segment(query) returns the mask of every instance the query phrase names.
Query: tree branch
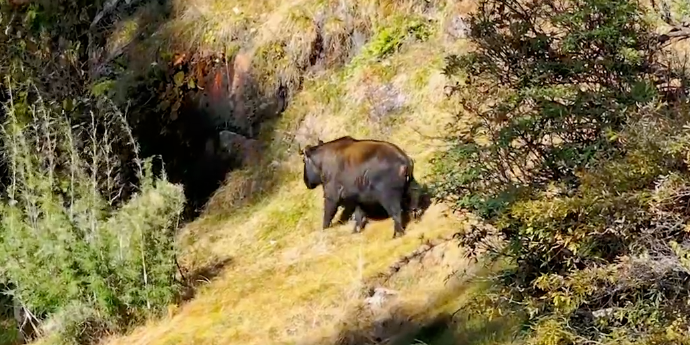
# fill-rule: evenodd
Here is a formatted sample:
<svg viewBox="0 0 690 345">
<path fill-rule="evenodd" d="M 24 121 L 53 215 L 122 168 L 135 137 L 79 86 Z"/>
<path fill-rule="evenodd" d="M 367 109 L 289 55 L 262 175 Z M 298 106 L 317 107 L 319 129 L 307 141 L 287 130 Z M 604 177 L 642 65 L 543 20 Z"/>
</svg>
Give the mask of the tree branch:
<svg viewBox="0 0 690 345">
<path fill-rule="evenodd" d="M 675 38 L 675 39 L 682 40 L 690 38 L 690 27 L 682 26 L 674 26 L 668 33 L 659 35 L 658 38 L 661 43 L 663 43 Z"/>
</svg>

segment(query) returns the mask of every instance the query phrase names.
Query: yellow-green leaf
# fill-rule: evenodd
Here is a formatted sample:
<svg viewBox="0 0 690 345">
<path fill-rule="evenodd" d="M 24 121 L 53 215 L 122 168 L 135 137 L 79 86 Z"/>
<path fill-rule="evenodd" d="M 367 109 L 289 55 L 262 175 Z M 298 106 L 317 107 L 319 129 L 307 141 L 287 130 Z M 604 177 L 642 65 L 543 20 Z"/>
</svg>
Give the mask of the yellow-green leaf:
<svg viewBox="0 0 690 345">
<path fill-rule="evenodd" d="M 180 86 L 182 85 L 184 78 L 184 72 L 180 71 L 176 73 L 173 78 L 174 80 L 175 85 L 179 87 Z"/>
<path fill-rule="evenodd" d="M 108 91 L 112 89 L 114 86 L 115 82 L 111 80 L 105 80 L 96 84 L 92 87 L 92 92 L 95 96 L 99 96 L 104 94 Z"/>
<path fill-rule="evenodd" d="M 63 100 L 63 108 L 64 110 L 69 112 L 69 111 L 73 110 L 74 106 L 73 100 L 69 98 L 67 98 Z"/>
</svg>

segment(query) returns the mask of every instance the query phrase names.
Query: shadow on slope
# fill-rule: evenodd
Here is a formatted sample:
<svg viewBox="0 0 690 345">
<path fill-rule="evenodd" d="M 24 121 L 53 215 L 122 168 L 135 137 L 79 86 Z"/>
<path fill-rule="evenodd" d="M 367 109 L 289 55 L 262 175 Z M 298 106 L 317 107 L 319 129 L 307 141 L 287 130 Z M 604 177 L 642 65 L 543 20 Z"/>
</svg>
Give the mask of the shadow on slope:
<svg viewBox="0 0 690 345">
<path fill-rule="evenodd" d="M 388 281 L 386 285 L 399 287 L 403 290 L 394 291 L 379 287 L 371 290 L 368 297 L 358 307 L 339 323 L 337 331 L 308 344 L 361 345 L 376 345 L 380 344 L 397 345 L 488 345 L 513 344 L 520 334 L 521 327 L 525 320 L 522 312 L 504 304 L 499 307 L 504 313 L 496 314 L 499 306 L 489 298 L 487 292 L 491 290 L 491 274 L 499 267 L 488 262 L 473 264 L 462 269 L 467 275 L 451 274 L 446 282 L 431 288 L 432 292 L 422 297 L 415 296 L 415 292 L 429 289 L 428 284 L 434 285 L 439 273 L 445 269 L 443 255 L 455 255 L 450 246 L 457 246 L 452 243 L 439 243 L 434 253 L 430 252 L 408 264 L 392 278 L 398 282 Z M 414 278 L 414 285 L 421 285 L 412 291 L 406 290 L 405 284 Z M 366 284 L 372 286 L 381 286 L 381 281 L 373 280 Z M 456 268 L 460 261 L 453 261 Z"/>
<path fill-rule="evenodd" d="M 232 258 L 227 258 L 218 260 L 196 269 L 190 272 L 186 272 L 182 274 L 182 278 L 185 284 L 185 288 L 179 299 L 182 302 L 187 302 L 195 297 L 197 291 L 200 286 L 207 284 L 221 274 L 226 267 L 232 263 Z"/>
<path fill-rule="evenodd" d="M 380 344 L 401 345 L 473 345 L 508 344 L 512 342 L 515 337 L 515 331 L 513 321 L 508 317 L 502 317 L 491 320 L 473 321 L 471 315 L 466 315 L 443 313 L 433 318 L 424 320 L 414 320 L 406 315 L 397 315 L 373 322 L 360 329 L 342 331 L 334 345 L 376 345 Z"/>
</svg>

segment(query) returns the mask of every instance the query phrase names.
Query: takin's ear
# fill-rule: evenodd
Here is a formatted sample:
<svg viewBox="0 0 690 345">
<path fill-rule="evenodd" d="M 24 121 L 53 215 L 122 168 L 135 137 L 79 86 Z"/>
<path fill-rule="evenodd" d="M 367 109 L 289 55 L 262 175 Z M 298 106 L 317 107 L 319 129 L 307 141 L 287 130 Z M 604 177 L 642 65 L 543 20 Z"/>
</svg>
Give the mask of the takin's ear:
<svg viewBox="0 0 690 345">
<path fill-rule="evenodd" d="M 306 158 L 309 158 L 309 155 L 311 151 L 312 147 L 311 145 L 307 145 L 303 148 L 300 148 L 300 155 L 301 155 Z"/>
<path fill-rule="evenodd" d="M 318 145 L 322 145 L 324 143 L 319 137 L 318 141 Z"/>
</svg>

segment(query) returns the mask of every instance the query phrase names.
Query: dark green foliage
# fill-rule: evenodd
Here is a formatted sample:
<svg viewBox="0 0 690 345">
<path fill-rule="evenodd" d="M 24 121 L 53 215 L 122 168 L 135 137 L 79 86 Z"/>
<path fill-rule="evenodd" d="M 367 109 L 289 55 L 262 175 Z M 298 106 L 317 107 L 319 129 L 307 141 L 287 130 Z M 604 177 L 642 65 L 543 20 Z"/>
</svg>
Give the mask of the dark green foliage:
<svg viewBox="0 0 690 345">
<path fill-rule="evenodd" d="M 451 168 L 459 179 L 458 187 L 469 192 L 453 191 L 453 186 L 445 185 L 444 191 L 463 196 L 459 206 L 475 208 L 489 214 L 501 206 L 523 187 L 543 185 L 552 180 L 573 181 L 576 170 L 584 167 L 596 157 L 609 154 L 616 146 L 614 138 L 631 112 L 655 99 L 656 93 L 651 74 L 656 52 L 655 42 L 641 16 L 641 10 L 626 1 L 572 1 L 563 3 L 543 0 L 526 3 L 481 1 L 480 10 L 471 21 L 471 37 L 479 46 L 478 51 L 462 56 L 448 56 L 445 75 L 463 78 L 465 86 L 456 88 L 465 111 L 477 117 L 464 128 L 466 135 L 446 158 L 452 161 L 464 161 L 462 169 Z"/>
<path fill-rule="evenodd" d="M 515 265 L 501 276 L 501 292 L 530 314 L 535 344 L 630 343 L 677 343 L 687 339 L 688 280 L 686 223 L 690 218 L 685 206 L 690 178 L 687 174 L 687 129 L 683 126 L 690 118 L 684 100 L 677 99 L 669 106 L 660 76 L 675 76 L 684 74 L 660 63 L 662 55 L 651 27 L 644 21 L 641 5 L 629 0 L 533 1 L 504 1 L 482 0 L 471 20 L 471 38 L 477 49 L 468 55 L 448 57 L 445 73 L 452 80 L 459 80 L 454 89 L 462 110 L 453 129 L 462 135 L 449 138 L 453 148 L 436 159 L 437 197 L 454 203 L 456 208 L 469 208 L 504 233 L 508 245 L 500 249 Z M 463 243 L 478 241 L 473 233 L 459 234 Z"/>
<path fill-rule="evenodd" d="M 150 158 L 138 167 L 140 185 L 137 193 L 123 204 L 116 205 L 101 192 L 121 188 L 117 157 L 108 154 L 112 145 L 123 137 L 117 133 L 127 133 L 126 123 L 117 110 L 101 103 L 89 124 L 73 125 L 66 119 L 49 111 L 40 101 L 30 105 L 19 96 L 7 108 L 8 121 L 3 125 L 2 140 L 11 179 L 7 189 L 7 199 L 0 203 L 0 266 L 4 279 L 17 287 L 11 293 L 35 316 L 48 318 L 65 312 L 67 308 L 89 311 L 89 315 L 71 315 L 70 321 L 96 323 L 110 332 L 129 326 L 147 316 L 153 315 L 175 300 L 179 287 L 174 278 L 176 268 L 174 262 L 174 234 L 184 201 L 182 189 L 160 178 L 153 177 Z M 63 329 L 82 329 L 88 325 L 63 325 Z M 105 126 L 106 132 L 98 134 L 99 126 Z M 78 336 L 65 331 L 64 337 Z M 77 341 L 68 337 L 59 341 Z"/>
<path fill-rule="evenodd" d="M 40 0 L 16 7 L 0 0 L 0 47 L 5 54 L 0 54 L 0 130 L 0 283 L 11 283 L 12 289 L 6 292 L 27 309 L 45 334 L 58 344 L 95 342 L 102 334 L 122 330 L 160 312 L 177 297 L 174 232 L 177 227 L 184 200 L 182 189 L 168 182 L 162 169 L 154 166 L 153 159 L 139 159 L 139 148 L 124 117 L 111 101 L 90 89 L 104 68 L 103 39 L 113 27 L 114 9 L 103 11 L 103 1 L 62 0 L 57 2 Z M 120 17 L 134 7 L 128 2 L 117 2 Z M 98 13 L 105 14 L 92 28 Z"/>
</svg>

